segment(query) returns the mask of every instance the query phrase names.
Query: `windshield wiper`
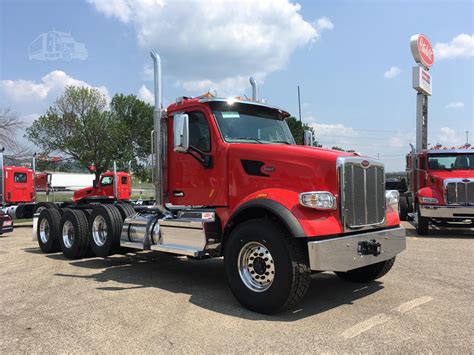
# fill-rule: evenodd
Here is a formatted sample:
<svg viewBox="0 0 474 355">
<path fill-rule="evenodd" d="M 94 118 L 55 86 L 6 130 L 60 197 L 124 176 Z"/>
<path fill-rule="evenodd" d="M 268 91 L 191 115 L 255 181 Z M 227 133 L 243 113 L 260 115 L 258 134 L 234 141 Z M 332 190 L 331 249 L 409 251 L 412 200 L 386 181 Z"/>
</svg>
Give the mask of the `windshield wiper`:
<svg viewBox="0 0 474 355">
<path fill-rule="evenodd" d="M 260 144 L 262 144 L 264 143 L 260 140 L 254 137 L 233 137 L 229 139 L 234 140 L 251 140 L 256 142 Z"/>
<path fill-rule="evenodd" d="M 291 145 L 291 143 L 287 141 L 279 140 L 273 140 L 270 142 L 275 143 L 281 143 Z"/>
</svg>

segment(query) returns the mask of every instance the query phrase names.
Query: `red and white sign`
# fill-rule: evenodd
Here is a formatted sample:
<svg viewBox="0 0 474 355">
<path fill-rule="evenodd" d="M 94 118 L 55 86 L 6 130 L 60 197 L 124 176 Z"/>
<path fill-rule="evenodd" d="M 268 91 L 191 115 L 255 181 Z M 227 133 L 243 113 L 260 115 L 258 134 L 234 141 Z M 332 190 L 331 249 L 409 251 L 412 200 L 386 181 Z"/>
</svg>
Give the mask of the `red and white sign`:
<svg viewBox="0 0 474 355">
<path fill-rule="evenodd" d="M 413 82 L 412 84 L 413 88 L 419 92 L 423 93 L 430 96 L 432 95 L 432 80 L 431 76 L 427 70 L 420 66 L 416 66 L 414 67 L 413 68 Z"/>
<path fill-rule="evenodd" d="M 434 61 L 434 52 L 429 40 L 425 35 L 421 34 L 411 36 L 410 43 L 412 54 L 416 62 L 428 69 L 433 65 Z"/>
</svg>

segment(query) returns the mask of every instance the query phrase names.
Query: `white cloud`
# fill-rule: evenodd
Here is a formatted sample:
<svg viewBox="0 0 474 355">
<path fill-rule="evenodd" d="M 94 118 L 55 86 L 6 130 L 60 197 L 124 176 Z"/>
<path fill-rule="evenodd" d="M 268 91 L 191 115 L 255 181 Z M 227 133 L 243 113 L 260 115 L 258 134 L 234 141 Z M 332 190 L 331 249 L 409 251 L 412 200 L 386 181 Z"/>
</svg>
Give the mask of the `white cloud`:
<svg viewBox="0 0 474 355">
<path fill-rule="evenodd" d="M 88 83 L 74 78 L 59 70 L 54 70 L 41 78 L 41 82 L 37 82 L 29 80 L 24 80 L 20 79 L 16 80 L 0 80 L 0 92 L 2 92 L 5 97 L 13 103 L 20 104 L 24 107 L 30 104 L 34 106 L 41 106 L 45 103 L 49 105 L 63 92 L 65 86 L 69 85 L 91 87 Z M 110 96 L 106 87 L 95 87 L 110 100 Z"/>
<path fill-rule="evenodd" d="M 459 57 L 470 57 L 474 56 L 474 35 L 464 34 L 465 33 L 455 36 L 450 42 L 444 43 L 436 43 L 434 47 L 435 55 L 435 59 L 438 60 L 449 59 Z"/>
<path fill-rule="evenodd" d="M 457 102 L 451 102 L 447 105 L 444 107 L 447 109 L 460 109 L 464 108 L 464 103 L 459 101 L 455 101 Z"/>
<path fill-rule="evenodd" d="M 144 85 L 142 85 L 139 90 L 138 93 L 138 98 L 152 105 L 154 105 L 154 94 Z"/>
<path fill-rule="evenodd" d="M 315 23 L 314 27 L 315 27 L 317 31 L 328 30 L 332 30 L 334 27 L 334 25 L 330 19 L 326 17 L 323 17 L 316 20 Z"/>
<path fill-rule="evenodd" d="M 388 69 L 388 70 L 384 72 L 384 77 L 388 79 L 392 79 L 398 76 L 402 71 L 400 68 L 393 66 Z"/>
<path fill-rule="evenodd" d="M 416 136 L 415 132 L 397 132 L 388 139 L 388 143 L 385 148 L 406 148 L 408 152 L 409 143 L 410 144 L 415 142 Z"/>
<path fill-rule="evenodd" d="M 214 85 L 217 91 L 233 89 L 238 93 L 249 86 L 247 80 L 250 75 L 254 75 L 262 81 L 268 74 L 285 67 L 292 53 L 298 48 L 311 43 L 318 39 L 322 30 L 331 30 L 334 26 L 328 18 L 320 18 L 313 24 L 303 19 L 300 12 L 301 6 L 285 0 L 261 1 L 247 0 L 237 1 L 187 1 L 185 6 L 177 1 L 137 0 L 87 0 L 93 3 L 97 11 L 134 26 L 140 47 L 147 50 L 155 48 L 162 57 L 164 74 L 173 77 L 178 85 L 189 91 L 200 93 L 206 84 Z M 145 75 L 151 73 L 145 68 Z"/>
<path fill-rule="evenodd" d="M 458 146 L 463 144 L 463 138 L 456 130 L 449 127 L 442 127 L 442 129 L 441 127 L 437 136 L 439 140 L 439 141 L 435 143 L 440 143 L 445 146 L 449 147 L 454 146 Z"/>
</svg>

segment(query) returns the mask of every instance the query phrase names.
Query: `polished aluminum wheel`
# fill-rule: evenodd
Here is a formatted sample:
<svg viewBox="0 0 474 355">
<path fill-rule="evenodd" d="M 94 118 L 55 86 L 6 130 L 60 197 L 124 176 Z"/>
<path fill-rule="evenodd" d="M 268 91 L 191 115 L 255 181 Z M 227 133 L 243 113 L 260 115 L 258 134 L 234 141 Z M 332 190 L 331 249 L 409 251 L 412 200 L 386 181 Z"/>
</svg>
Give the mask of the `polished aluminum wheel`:
<svg viewBox="0 0 474 355">
<path fill-rule="evenodd" d="M 262 292 L 267 290 L 273 282 L 275 275 L 275 267 L 273 258 L 268 249 L 263 245 L 257 242 L 249 242 L 241 248 L 238 258 L 238 269 L 241 280 L 250 290 L 257 292 Z"/>
<path fill-rule="evenodd" d="M 50 235 L 50 228 L 49 223 L 47 219 L 42 219 L 39 227 L 39 231 L 40 239 L 43 244 L 45 244 L 48 242 Z"/>
<path fill-rule="evenodd" d="M 71 221 L 66 221 L 63 226 L 62 232 L 62 236 L 64 245 L 66 248 L 70 248 L 73 246 L 74 240 L 74 230 L 73 225 Z"/>
<path fill-rule="evenodd" d="M 39 213 L 48 208 L 45 206 L 39 206 L 35 211 L 35 213 Z"/>
<path fill-rule="evenodd" d="M 92 233 L 93 239 L 96 245 L 98 246 L 102 246 L 106 243 L 107 239 L 107 224 L 104 218 L 100 215 L 99 215 L 94 218 L 94 220 L 92 226 Z"/>
</svg>

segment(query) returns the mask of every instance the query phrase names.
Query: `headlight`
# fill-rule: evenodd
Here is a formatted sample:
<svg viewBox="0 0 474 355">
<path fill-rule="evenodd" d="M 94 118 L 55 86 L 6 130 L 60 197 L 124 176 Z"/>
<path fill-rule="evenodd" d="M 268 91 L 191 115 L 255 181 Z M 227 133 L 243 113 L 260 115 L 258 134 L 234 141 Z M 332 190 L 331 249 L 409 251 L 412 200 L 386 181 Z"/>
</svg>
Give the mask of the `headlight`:
<svg viewBox="0 0 474 355">
<path fill-rule="evenodd" d="M 310 192 L 304 192 L 299 194 L 299 200 L 300 204 L 304 206 L 321 210 L 335 210 L 337 207 L 336 198 L 332 193 L 324 191 L 314 191 Z"/>
<path fill-rule="evenodd" d="M 439 201 L 435 198 L 429 197 L 419 197 L 419 199 L 421 203 L 430 204 L 437 204 L 438 202 Z"/>
<path fill-rule="evenodd" d="M 399 202 L 399 192 L 396 190 L 386 190 L 385 196 L 386 200 L 386 205 L 389 206 L 397 206 Z"/>
</svg>

